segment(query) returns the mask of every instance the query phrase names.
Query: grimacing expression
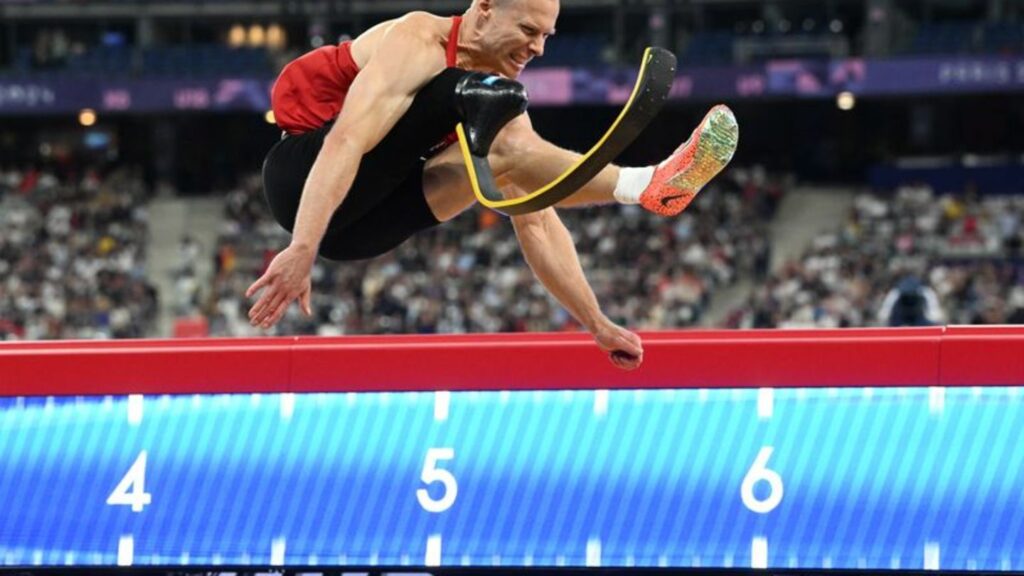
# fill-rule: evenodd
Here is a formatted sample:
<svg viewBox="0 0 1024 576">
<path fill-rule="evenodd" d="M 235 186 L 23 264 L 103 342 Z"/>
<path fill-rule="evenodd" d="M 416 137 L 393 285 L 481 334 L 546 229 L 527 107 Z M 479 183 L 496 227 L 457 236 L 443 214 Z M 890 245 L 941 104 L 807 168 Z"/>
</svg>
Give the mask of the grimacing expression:
<svg viewBox="0 0 1024 576">
<path fill-rule="evenodd" d="M 555 33 L 555 25 L 559 11 L 559 0 L 492 0 L 484 11 L 488 18 L 484 28 L 484 36 L 489 53 L 495 58 L 494 64 L 497 72 L 509 78 L 516 78 L 533 58 L 543 56 L 546 39 Z"/>
</svg>

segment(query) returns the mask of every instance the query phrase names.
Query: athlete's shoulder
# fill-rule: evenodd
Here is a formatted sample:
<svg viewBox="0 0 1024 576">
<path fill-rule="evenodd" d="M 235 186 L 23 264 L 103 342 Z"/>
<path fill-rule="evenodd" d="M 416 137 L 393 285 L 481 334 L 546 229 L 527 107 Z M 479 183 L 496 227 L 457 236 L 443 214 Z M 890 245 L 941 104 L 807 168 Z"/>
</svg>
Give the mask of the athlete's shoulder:
<svg viewBox="0 0 1024 576">
<path fill-rule="evenodd" d="M 384 47 L 384 54 L 393 55 L 396 51 L 405 54 L 427 55 L 436 44 L 439 48 L 437 58 L 443 58 L 443 37 L 438 24 L 446 20 L 425 12 L 410 12 L 400 17 L 379 23 L 360 35 L 352 44 L 352 56 L 361 69 Z"/>
<path fill-rule="evenodd" d="M 441 17 L 424 11 L 412 11 L 394 20 L 388 34 L 399 34 L 414 40 L 432 43 L 442 39 L 447 33 L 450 26 L 450 19 Z"/>
<path fill-rule="evenodd" d="M 428 27 L 435 28 L 451 22 L 451 18 L 443 17 L 424 11 L 411 11 L 395 20 L 396 23 L 407 23 L 422 27 Z"/>
</svg>

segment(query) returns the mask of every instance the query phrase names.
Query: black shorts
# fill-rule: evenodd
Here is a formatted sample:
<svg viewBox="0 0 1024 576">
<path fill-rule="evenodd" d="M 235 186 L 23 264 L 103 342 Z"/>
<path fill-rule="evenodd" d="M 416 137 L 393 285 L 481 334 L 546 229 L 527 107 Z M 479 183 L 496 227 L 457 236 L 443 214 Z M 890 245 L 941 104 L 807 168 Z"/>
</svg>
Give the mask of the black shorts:
<svg viewBox="0 0 1024 576">
<path fill-rule="evenodd" d="M 429 82 L 415 97 L 409 109 L 380 143 L 363 157 L 351 188 L 332 218 L 319 248 L 320 255 L 331 260 L 353 260 L 371 258 L 390 251 L 415 233 L 438 224 L 424 197 L 423 182 L 424 158 L 453 131 L 460 118 L 455 103 L 455 85 L 468 72 L 450 67 Z M 329 123 L 317 130 L 285 137 L 270 149 L 263 164 L 264 190 L 271 212 L 279 224 L 291 233 L 306 179 L 333 123 Z"/>
</svg>

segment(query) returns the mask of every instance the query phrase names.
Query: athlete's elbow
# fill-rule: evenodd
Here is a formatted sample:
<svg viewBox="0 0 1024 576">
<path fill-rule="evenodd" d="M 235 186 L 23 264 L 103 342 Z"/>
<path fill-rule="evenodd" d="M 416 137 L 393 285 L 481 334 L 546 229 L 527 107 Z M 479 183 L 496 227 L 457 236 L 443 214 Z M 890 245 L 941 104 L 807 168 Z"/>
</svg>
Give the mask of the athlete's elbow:
<svg viewBox="0 0 1024 576">
<path fill-rule="evenodd" d="M 339 155 L 350 155 L 359 158 L 364 154 L 365 143 L 358 138 L 344 132 L 345 131 L 331 130 L 325 138 L 323 146 L 323 150 L 329 151 L 332 156 Z"/>
</svg>

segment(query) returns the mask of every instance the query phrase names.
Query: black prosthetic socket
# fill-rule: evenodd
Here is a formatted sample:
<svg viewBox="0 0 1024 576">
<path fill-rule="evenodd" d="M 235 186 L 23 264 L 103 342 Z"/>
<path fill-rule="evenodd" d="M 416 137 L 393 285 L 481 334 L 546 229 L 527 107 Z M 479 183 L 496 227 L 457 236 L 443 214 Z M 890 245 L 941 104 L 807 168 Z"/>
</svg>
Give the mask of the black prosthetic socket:
<svg viewBox="0 0 1024 576">
<path fill-rule="evenodd" d="M 528 102 L 526 91 L 523 85 L 515 81 L 483 73 L 476 72 L 467 74 L 461 78 L 455 88 L 456 98 L 456 106 L 463 120 L 463 125 L 468 146 L 473 156 L 486 157 L 497 134 L 507 123 L 526 110 Z"/>
</svg>

